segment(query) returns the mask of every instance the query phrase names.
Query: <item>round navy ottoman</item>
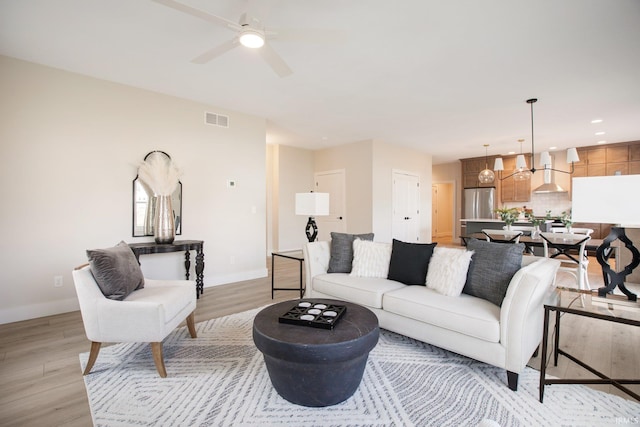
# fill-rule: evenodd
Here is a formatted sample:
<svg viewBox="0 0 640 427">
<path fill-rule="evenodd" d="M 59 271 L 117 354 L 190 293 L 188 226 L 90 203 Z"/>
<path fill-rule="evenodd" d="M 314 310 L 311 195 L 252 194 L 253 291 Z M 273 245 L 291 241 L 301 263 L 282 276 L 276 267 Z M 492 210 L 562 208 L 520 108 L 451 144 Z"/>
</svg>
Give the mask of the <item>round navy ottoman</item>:
<svg viewBox="0 0 640 427">
<path fill-rule="evenodd" d="M 276 391 L 285 399 L 295 404 L 312 407 L 320 407 L 334 405 L 348 399 L 357 389 L 361 381 L 369 352 L 376 346 L 379 336 L 378 320 L 374 313 L 364 307 L 352 303 L 328 299 L 304 299 L 282 302 L 265 308 L 256 315 L 253 325 L 253 339 L 258 349 L 262 352 L 271 381 Z M 279 318 L 300 301 L 346 306 L 346 311 L 331 330 L 299 325 L 280 323 Z"/>
</svg>

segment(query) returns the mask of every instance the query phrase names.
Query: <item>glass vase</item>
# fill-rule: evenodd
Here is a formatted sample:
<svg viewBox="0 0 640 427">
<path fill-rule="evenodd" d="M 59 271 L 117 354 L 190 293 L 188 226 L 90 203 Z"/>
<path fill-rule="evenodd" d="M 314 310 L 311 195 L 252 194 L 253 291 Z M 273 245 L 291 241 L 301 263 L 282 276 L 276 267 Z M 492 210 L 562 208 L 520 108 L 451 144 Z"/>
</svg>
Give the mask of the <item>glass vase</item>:
<svg viewBox="0 0 640 427">
<path fill-rule="evenodd" d="M 171 195 L 159 195 L 156 199 L 156 207 L 154 225 L 154 234 L 155 242 L 159 244 L 168 244 L 173 242 L 175 238 L 175 223 L 173 213 Z"/>
</svg>

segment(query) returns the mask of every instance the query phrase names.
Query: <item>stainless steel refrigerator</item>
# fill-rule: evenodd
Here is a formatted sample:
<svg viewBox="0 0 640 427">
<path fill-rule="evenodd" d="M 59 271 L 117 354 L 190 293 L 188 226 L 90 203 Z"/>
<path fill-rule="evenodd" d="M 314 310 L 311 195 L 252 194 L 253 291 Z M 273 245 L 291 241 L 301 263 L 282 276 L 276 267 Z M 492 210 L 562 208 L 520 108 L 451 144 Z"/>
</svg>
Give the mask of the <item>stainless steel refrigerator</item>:
<svg viewBox="0 0 640 427">
<path fill-rule="evenodd" d="M 495 187 L 476 187 L 472 188 L 464 188 L 464 210 L 465 208 L 463 219 L 490 219 L 495 218 L 494 212 L 496 199 L 495 196 Z"/>
</svg>

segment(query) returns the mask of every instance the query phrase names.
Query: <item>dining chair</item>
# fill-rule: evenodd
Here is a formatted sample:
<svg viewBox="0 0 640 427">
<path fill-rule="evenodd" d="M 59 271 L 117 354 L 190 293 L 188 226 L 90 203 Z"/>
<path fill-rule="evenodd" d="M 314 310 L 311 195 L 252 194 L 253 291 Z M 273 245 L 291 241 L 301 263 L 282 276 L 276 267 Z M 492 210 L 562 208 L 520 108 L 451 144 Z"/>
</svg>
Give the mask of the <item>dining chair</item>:
<svg viewBox="0 0 640 427">
<path fill-rule="evenodd" d="M 576 234 L 584 234 L 590 236 L 594 231 L 593 229 L 587 228 L 572 227 L 571 229 L 571 233 Z M 554 233 L 569 233 L 569 232 L 568 228 L 564 227 L 554 227 L 550 230 Z"/>
<path fill-rule="evenodd" d="M 491 229 L 482 229 L 482 233 L 484 234 L 487 241 L 501 243 L 519 243 L 520 236 L 524 235 L 522 231 L 507 230 Z"/>
<path fill-rule="evenodd" d="M 579 290 L 591 291 L 588 279 L 588 258 L 585 257 L 585 249 L 587 242 L 592 238 L 586 234 L 547 232 L 542 232 L 541 236 L 543 243 L 545 257 L 558 259 L 562 263 L 558 271 L 564 271 L 574 276 Z M 584 297 L 582 301 L 584 306 Z"/>
</svg>

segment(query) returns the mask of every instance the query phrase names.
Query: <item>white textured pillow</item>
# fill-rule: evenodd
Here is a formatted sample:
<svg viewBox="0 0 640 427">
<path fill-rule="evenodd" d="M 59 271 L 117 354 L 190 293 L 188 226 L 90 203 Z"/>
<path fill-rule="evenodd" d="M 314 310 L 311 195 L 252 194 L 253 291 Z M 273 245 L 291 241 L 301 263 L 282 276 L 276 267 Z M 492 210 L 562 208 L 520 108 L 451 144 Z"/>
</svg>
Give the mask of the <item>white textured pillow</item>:
<svg viewBox="0 0 640 427">
<path fill-rule="evenodd" d="M 440 247 L 436 247 L 430 260 L 426 280 L 426 286 L 444 295 L 451 296 L 459 296 L 463 290 L 466 280 L 467 273 L 473 252 L 462 249 Z"/>
<path fill-rule="evenodd" d="M 351 275 L 354 276 L 376 278 L 387 278 L 392 250 L 392 245 L 388 243 L 383 243 L 357 239 L 353 240 L 353 252 L 354 252 Z"/>
</svg>

